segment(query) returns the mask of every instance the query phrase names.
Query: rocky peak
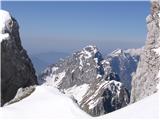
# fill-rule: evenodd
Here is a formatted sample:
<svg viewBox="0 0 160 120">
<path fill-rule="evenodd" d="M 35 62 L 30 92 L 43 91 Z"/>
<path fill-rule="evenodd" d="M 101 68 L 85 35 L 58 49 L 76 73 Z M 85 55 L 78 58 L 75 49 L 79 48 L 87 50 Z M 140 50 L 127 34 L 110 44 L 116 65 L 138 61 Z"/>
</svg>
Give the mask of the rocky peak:
<svg viewBox="0 0 160 120">
<path fill-rule="evenodd" d="M 94 57 L 94 55 L 97 51 L 97 48 L 93 48 L 93 46 L 88 46 L 82 49 L 82 50 L 75 53 L 73 55 L 76 57 L 87 59 L 92 58 L 90 57 Z M 95 53 L 95 51 L 96 51 L 96 52 Z"/>
<path fill-rule="evenodd" d="M 155 14 L 155 17 L 158 13 L 159 15 L 160 7 L 160 0 L 151 0 L 151 15 L 154 16 Z"/>
<path fill-rule="evenodd" d="M 159 17 L 160 9 L 160 1 L 158 0 L 152 0 L 151 3 L 151 12 L 147 17 L 146 19 L 147 23 L 147 28 L 148 32 L 147 35 L 147 39 L 144 48 L 140 57 L 140 61 L 137 68 L 136 72 L 133 76 L 132 83 L 131 98 L 131 102 L 135 102 L 139 100 L 156 92 L 157 90 L 157 84 L 158 84 L 160 79 L 158 76 L 160 68 L 160 56 L 159 52 L 160 44 L 160 15 Z"/>
<path fill-rule="evenodd" d="M 86 53 L 88 52 L 92 54 L 93 55 L 97 53 L 98 52 L 98 48 L 96 46 L 92 45 L 89 45 L 84 48 L 83 49 L 81 52 L 83 53 L 87 52 Z"/>
<path fill-rule="evenodd" d="M 47 68 L 42 75 L 40 82 L 42 83 L 44 82 L 49 83 L 45 81 L 48 80 L 54 81 L 54 76 L 55 74 L 65 72 L 68 76 L 70 80 L 69 80 L 66 82 L 70 81 L 70 83 L 68 83 L 68 87 L 70 87 L 76 84 L 87 83 L 89 83 L 94 80 L 89 79 L 92 78 L 102 78 L 104 74 L 104 71 L 102 63 L 103 59 L 102 55 L 101 54 L 98 50 L 96 46 L 92 46 L 90 45 L 77 52 L 73 53 L 73 55 L 72 56 L 67 58 L 63 60 L 60 60 L 58 63 Z M 61 82 L 62 84 L 59 83 L 58 87 L 62 86 L 60 87 L 64 86 L 62 85 L 63 83 L 66 88 L 67 83 L 65 86 L 64 82 Z M 53 79 L 46 79 L 47 76 L 49 76 Z M 62 80 L 66 81 L 66 77 L 65 76 Z M 51 75 L 53 76 L 50 76 Z"/>
<path fill-rule="evenodd" d="M 9 12 L 2 10 L 0 10 L 0 16 L 2 16 L 2 18 L 0 22 L 0 28 L 1 52 L 1 86 L 2 84 L 1 91 L 1 105 L 3 105 L 7 102 L 14 98 L 19 88 L 22 88 L 29 87 L 29 86 L 37 84 L 37 78 L 35 74 L 35 70 L 34 69 L 31 61 L 27 54 L 27 53 L 23 47 L 22 47 L 20 38 L 19 33 L 19 27 L 18 23 L 9 13 Z"/>
<path fill-rule="evenodd" d="M 73 59 L 75 59 L 79 61 L 79 63 L 80 67 L 79 65 L 80 71 L 83 67 L 84 65 L 85 67 L 85 62 L 88 66 L 90 64 L 89 62 L 91 61 L 95 63 L 93 63 L 97 68 L 98 69 L 103 68 L 101 66 L 101 62 L 103 59 L 102 55 L 99 51 L 97 47 L 92 45 L 89 45 L 87 46 L 80 51 L 77 52 L 73 54 Z M 102 70 L 99 70 L 100 71 L 102 72 L 99 74 L 103 75 Z M 97 73 L 98 71 L 97 69 Z"/>
<path fill-rule="evenodd" d="M 41 76 L 39 80 L 44 82 L 44 85 L 48 85 L 57 87 L 59 90 L 68 95 L 79 105 L 81 109 L 94 116 L 96 116 L 107 113 L 125 106 L 129 103 L 129 95 L 127 91 L 123 85 L 119 81 L 119 77 L 116 73 L 112 72 L 112 69 L 109 62 L 108 61 L 103 59 L 102 55 L 99 51 L 96 46 L 92 46 L 90 45 L 77 52 L 75 52 L 72 56 L 58 62 L 58 63 L 47 68 Z M 110 106 L 107 111 L 107 105 Z M 120 98 L 122 97 L 123 99 Z M 118 100 L 121 99 L 120 101 Z"/>
</svg>

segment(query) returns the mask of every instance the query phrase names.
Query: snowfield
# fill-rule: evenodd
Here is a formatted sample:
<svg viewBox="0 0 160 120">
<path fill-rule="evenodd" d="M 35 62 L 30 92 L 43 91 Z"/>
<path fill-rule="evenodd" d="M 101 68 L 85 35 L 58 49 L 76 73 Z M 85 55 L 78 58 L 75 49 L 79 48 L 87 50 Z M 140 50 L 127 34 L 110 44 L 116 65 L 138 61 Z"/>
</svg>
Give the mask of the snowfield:
<svg viewBox="0 0 160 120">
<path fill-rule="evenodd" d="M 110 119 L 108 118 L 117 119 L 130 119 L 128 118 L 133 119 L 158 119 L 160 118 L 159 113 L 160 108 L 159 105 L 160 105 L 159 102 L 160 99 L 158 98 L 160 97 L 159 92 L 156 93 L 139 101 L 130 105 L 128 105 L 128 106 L 114 112 L 110 113 L 106 115 L 101 116 L 98 118 L 103 118 Z"/>
<path fill-rule="evenodd" d="M 11 119 L 39 119 L 50 119 L 54 118 L 61 119 L 90 119 L 91 117 L 80 109 L 71 99 L 65 95 L 61 93 L 55 88 L 50 86 L 46 86 L 42 85 L 43 86 L 38 86 L 34 92 L 28 97 L 16 103 L 6 106 L 0 108 L 0 120 Z M 116 111 L 99 117 L 93 118 L 94 119 L 110 119 L 125 119 L 132 118 L 132 119 L 139 118 L 137 119 L 145 118 L 150 119 L 150 118 L 154 119 L 158 119 L 159 115 L 158 105 L 159 99 L 158 97 L 160 96 L 159 93 L 155 93 L 155 94 L 144 99 L 138 102 Z"/>
<path fill-rule="evenodd" d="M 3 107 L 0 108 L 0 120 L 9 119 L 41 119 L 60 118 L 69 118 L 67 119 L 73 118 L 71 119 L 78 118 L 89 118 L 90 116 L 84 112 L 74 103 L 72 99 L 59 92 L 56 88 L 48 86 L 38 86 L 34 92 L 28 97 L 24 99 L 19 102 Z"/>
</svg>

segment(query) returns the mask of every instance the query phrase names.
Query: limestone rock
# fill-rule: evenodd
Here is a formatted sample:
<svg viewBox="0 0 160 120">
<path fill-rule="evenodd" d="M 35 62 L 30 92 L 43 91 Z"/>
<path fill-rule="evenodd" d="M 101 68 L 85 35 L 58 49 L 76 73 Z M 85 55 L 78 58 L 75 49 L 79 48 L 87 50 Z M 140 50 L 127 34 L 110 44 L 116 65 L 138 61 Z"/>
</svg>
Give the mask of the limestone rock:
<svg viewBox="0 0 160 120">
<path fill-rule="evenodd" d="M 151 14 L 146 18 L 147 24 L 148 33 L 147 34 L 147 40 L 143 51 L 140 57 L 140 61 L 138 65 L 137 70 L 134 76 L 133 77 L 132 82 L 131 99 L 131 103 L 135 102 L 139 100 L 156 92 L 157 92 L 157 84 L 159 83 L 160 79 L 159 75 L 160 65 L 160 56 L 159 52 L 160 42 L 160 13 L 160 1 L 158 0 L 153 0 L 151 3 Z"/>
</svg>

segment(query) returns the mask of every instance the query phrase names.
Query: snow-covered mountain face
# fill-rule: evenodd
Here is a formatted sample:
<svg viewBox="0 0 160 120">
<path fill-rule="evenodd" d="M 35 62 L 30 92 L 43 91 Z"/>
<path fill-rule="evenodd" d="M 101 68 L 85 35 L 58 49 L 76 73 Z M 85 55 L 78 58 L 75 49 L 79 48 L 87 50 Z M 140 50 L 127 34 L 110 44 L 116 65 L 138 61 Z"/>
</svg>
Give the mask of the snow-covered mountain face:
<svg viewBox="0 0 160 120">
<path fill-rule="evenodd" d="M 120 82 L 122 82 L 126 88 L 127 88 L 130 93 L 131 89 L 131 86 L 132 74 L 136 71 L 138 62 L 139 62 L 140 55 L 142 51 L 142 48 L 138 49 L 130 49 L 126 50 L 118 49 L 114 51 L 108 55 L 107 56 L 105 59 L 108 61 L 109 61 L 113 71 L 118 74 L 120 78 Z"/>
<path fill-rule="evenodd" d="M 82 109 L 88 113 L 93 116 L 97 116 L 105 114 L 116 110 L 121 108 L 125 106 L 129 103 L 129 94 L 125 87 L 124 87 L 122 83 L 115 80 L 106 80 L 102 79 L 102 80 L 97 81 L 91 84 L 90 83 L 90 87 L 79 103 L 79 104 L 81 108 Z"/>
<path fill-rule="evenodd" d="M 151 3 L 151 14 L 146 18 L 147 24 L 148 33 L 147 34 L 147 40 L 143 51 L 140 57 L 140 61 L 138 65 L 137 70 L 134 76 L 133 77 L 132 84 L 131 97 L 131 101 L 132 103 L 137 101 L 156 92 L 157 92 L 157 84 L 159 83 L 160 79 L 160 57 L 160 1 L 158 0 L 153 0 Z"/>
<path fill-rule="evenodd" d="M 13 99 L 16 94 L 18 89 L 22 87 L 23 88 L 28 87 L 28 86 L 37 84 L 37 78 L 35 74 L 35 70 L 34 69 L 31 61 L 27 54 L 27 53 L 23 48 L 21 44 L 21 42 L 19 34 L 19 26 L 17 22 L 7 11 L 1 10 L 0 11 L 0 32 L 1 52 L 1 106 L 12 99 Z"/>
<path fill-rule="evenodd" d="M 122 107 L 126 106 L 129 102 L 129 96 L 128 92 L 121 82 L 119 82 L 119 76 L 113 72 L 112 71 L 110 64 L 107 60 L 104 60 L 101 54 L 97 48 L 96 46 L 92 46 L 90 45 L 77 52 L 72 55 L 72 57 L 68 57 L 67 59 L 61 60 L 56 64 L 52 65 L 46 69 L 40 78 L 39 83 L 42 84 L 42 83 L 46 85 L 53 86 L 57 88 L 64 93 L 72 97 L 74 100 L 80 107 L 82 109 L 88 113 L 93 116 L 96 116 L 111 112 Z"/>
<path fill-rule="evenodd" d="M 50 67 L 45 70 L 43 75 L 42 76 L 42 81 L 48 81 L 45 83 L 49 84 L 53 84 L 52 85 L 63 89 L 71 87 L 75 85 L 80 85 L 85 83 L 89 84 L 93 80 L 89 78 L 93 78 L 102 77 L 104 74 L 104 70 L 101 63 L 100 62 L 102 61 L 102 57 L 101 55 L 95 46 L 88 46 L 81 51 L 74 53 L 72 57 L 68 57 L 67 59 L 61 60 L 56 64 Z M 53 81 L 53 79 L 55 76 L 55 81 Z"/>
</svg>

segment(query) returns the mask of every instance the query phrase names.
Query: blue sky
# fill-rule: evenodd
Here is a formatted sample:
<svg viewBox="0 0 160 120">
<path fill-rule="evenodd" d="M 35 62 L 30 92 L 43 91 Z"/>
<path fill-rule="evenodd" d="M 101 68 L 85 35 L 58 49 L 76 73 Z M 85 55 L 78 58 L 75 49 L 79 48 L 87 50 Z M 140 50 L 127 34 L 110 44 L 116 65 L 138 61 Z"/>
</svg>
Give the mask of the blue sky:
<svg viewBox="0 0 160 120">
<path fill-rule="evenodd" d="M 22 43 L 25 49 L 31 54 L 35 54 L 45 52 L 54 51 L 58 51 L 70 53 L 74 51 L 78 50 L 89 44 L 93 44 L 98 46 L 98 47 L 103 53 L 107 53 L 117 48 L 123 48 L 121 49 L 132 48 L 137 48 L 143 46 L 145 42 L 146 36 L 146 26 L 145 17 L 149 14 L 150 6 L 149 2 L 112 2 L 85 2 L 61 2 L 52 1 L 48 2 L 23 2 L 25 1 L 17 2 L 12 2 L 2 1 L 2 9 L 8 10 L 15 17 L 19 23 L 20 27 L 20 32 Z"/>
</svg>

